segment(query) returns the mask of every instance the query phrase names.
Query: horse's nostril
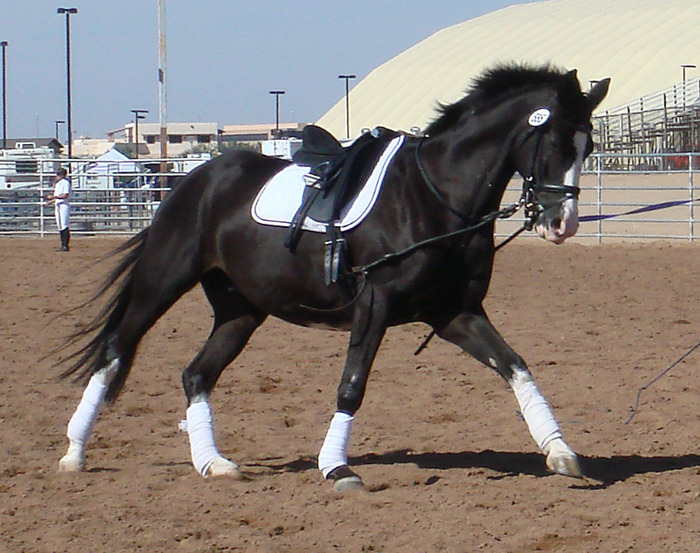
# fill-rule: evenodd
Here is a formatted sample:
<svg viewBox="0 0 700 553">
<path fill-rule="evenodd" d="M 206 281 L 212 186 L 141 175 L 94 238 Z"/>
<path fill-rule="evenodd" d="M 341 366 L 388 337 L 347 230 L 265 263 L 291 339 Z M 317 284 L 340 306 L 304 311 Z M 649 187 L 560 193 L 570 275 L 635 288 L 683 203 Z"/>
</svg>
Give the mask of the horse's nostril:
<svg viewBox="0 0 700 553">
<path fill-rule="evenodd" d="M 552 219 L 550 225 L 551 228 L 559 229 L 562 225 L 562 221 L 561 219 L 557 217 Z"/>
</svg>

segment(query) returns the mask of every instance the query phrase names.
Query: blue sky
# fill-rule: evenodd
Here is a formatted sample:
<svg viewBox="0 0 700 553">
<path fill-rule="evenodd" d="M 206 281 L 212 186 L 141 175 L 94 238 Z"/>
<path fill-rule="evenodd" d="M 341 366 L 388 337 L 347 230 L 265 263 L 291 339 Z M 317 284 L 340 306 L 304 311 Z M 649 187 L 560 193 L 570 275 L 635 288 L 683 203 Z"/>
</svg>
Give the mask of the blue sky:
<svg viewBox="0 0 700 553">
<path fill-rule="evenodd" d="M 280 101 L 280 120 L 310 122 L 316 120 L 344 95 L 344 81 L 337 78 L 341 73 L 357 74 L 358 81 L 374 68 L 443 28 L 525 0 L 167 0 L 168 121 L 216 121 L 219 125 L 274 122 L 275 107 L 271 89 L 286 90 Z M 71 17 L 71 30 L 74 136 L 101 137 L 132 119 L 131 109 L 149 109 L 145 122 L 158 122 L 157 47 L 157 0 L 75 0 L 62 3 L 52 0 L 0 0 L 0 40 L 7 40 L 7 137 L 53 136 L 56 120 L 66 119 L 65 62 L 65 16 L 56 14 L 57 7 L 78 7 L 79 13 Z"/>
</svg>

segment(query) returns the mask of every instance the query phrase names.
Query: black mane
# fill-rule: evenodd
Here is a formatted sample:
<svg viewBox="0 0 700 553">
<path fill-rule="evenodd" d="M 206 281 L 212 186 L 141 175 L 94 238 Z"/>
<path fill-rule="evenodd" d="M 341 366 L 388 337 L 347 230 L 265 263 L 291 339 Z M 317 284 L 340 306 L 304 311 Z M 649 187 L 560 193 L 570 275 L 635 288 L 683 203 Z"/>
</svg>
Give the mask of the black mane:
<svg viewBox="0 0 700 553">
<path fill-rule="evenodd" d="M 478 111 L 480 107 L 493 103 L 497 99 L 528 87 L 553 85 L 558 88 L 564 83 L 567 72 L 552 67 L 548 65 L 536 67 L 520 64 L 510 64 L 508 65 L 499 65 L 486 71 L 476 79 L 464 98 L 452 104 L 439 104 L 438 109 L 439 116 L 429 124 L 425 131 L 425 135 L 432 137 L 442 133 L 450 128 L 466 113 Z"/>
</svg>

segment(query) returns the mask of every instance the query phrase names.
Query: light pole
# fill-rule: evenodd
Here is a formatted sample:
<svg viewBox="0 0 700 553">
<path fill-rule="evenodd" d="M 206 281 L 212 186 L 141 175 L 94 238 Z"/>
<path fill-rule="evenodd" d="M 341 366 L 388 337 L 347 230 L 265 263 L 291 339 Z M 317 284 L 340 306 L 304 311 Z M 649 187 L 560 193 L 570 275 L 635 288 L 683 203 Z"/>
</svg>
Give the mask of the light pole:
<svg viewBox="0 0 700 553">
<path fill-rule="evenodd" d="M 682 72 L 682 76 L 683 98 L 683 110 L 686 106 L 686 69 L 695 69 L 697 66 L 693 64 L 681 64 Z"/>
<path fill-rule="evenodd" d="M 275 95 L 275 134 L 279 136 L 279 95 L 283 95 L 287 92 L 283 90 L 273 90 L 268 92 L 272 95 Z"/>
<path fill-rule="evenodd" d="M 6 130 L 7 125 L 6 106 L 6 49 L 8 45 L 7 41 L 0 42 L 0 47 L 2 47 L 2 105 L 3 117 L 2 121 L 3 139 L 3 149 L 7 149 L 7 139 L 6 135 L 7 129 Z"/>
<path fill-rule="evenodd" d="M 349 79 L 355 79 L 357 75 L 339 75 L 338 78 L 345 80 L 345 93 L 346 115 L 346 138 L 350 139 L 350 125 L 349 102 Z"/>
<path fill-rule="evenodd" d="M 71 95 L 71 67 L 70 44 L 70 16 L 78 13 L 77 8 L 57 8 L 57 14 L 65 14 L 66 34 L 66 75 L 67 107 L 67 135 L 68 159 L 72 158 L 72 118 Z"/>
<path fill-rule="evenodd" d="M 55 123 L 55 137 L 57 142 L 60 142 L 59 137 L 59 125 L 61 124 L 65 124 L 65 121 L 63 120 L 56 120 Z"/>
<path fill-rule="evenodd" d="M 135 153 L 135 159 L 139 159 L 139 142 L 138 121 L 141 119 L 145 119 L 145 114 L 149 113 L 148 110 L 137 109 L 133 109 L 129 111 L 131 111 L 134 115 L 135 128 L 134 129 Z"/>
</svg>

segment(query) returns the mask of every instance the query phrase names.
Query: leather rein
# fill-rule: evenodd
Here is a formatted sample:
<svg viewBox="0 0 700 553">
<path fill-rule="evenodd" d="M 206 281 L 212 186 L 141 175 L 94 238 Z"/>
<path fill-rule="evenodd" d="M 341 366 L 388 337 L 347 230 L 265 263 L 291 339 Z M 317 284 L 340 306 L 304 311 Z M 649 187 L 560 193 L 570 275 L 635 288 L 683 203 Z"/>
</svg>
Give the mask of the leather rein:
<svg viewBox="0 0 700 553">
<path fill-rule="evenodd" d="M 521 209 L 525 209 L 525 221 L 522 226 L 494 248 L 496 252 L 526 230 L 531 230 L 544 210 L 562 203 L 570 198 L 579 198 L 580 187 L 555 183 L 549 184 L 538 184 L 534 176 L 535 168 L 540 148 L 543 124 L 533 125 L 531 126 L 518 147 L 522 147 L 529 138 L 535 135 L 537 140 L 533 153 L 528 176 L 523 178 L 523 189 L 519 200 L 511 205 L 485 215 L 475 222 L 457 230 L 420 241 L 400 251 L 388 253 L 370 263 L 350 268 L 345 274 L 361 279 L 360 289 L 349 302 L 337 308 L 324 309 L 303 305 L 308 309 L 320 312 L 332 312 L 341 311 L 353 305 L 367 284 L 366 277 L 371 270 L 397 259 L 403 258 L 420 249 L 445 240 L 473 232 L 497 220 L 510 218 Z M 471 219 L 452 207 L 430 178 L 420 158 L 420 149 L 425 139 L 421 138 L 414 150 L 414 158 L 421 177 L 427 188 L 442 206 L 466 223 Z M 544 206 L 536 200 L 537 193 L 563 194 L 562 198 L 550 205 Z M 423 350 L 434 334 L 434 330 L 419 348 L 416 354 Z M 584 132 L 590 132 L 590 129 L 579 128 Z"/>
<path fill-rule="evenodd" d="M 417 250 L 437 242 L 473 232 L 498 219 L 506 219 L 511 217 L 523 207 L 525 211 L 525 221 L 521 228 L 495 247 L 495 251 L 504 246 L 524 231 L 531 230 L 544 210 L 555 206 L 571 198 L 578 198 L 580 191 L 580 187 L 556 183 L 544 184 L 537 184 L 534 174 L 536 163 L 539 155 L 543 123 L 529 129 L 519 145 L 520 149 L 534 134 L 537 140 L 533 153 L 528 174 L 523 180 L 523 188 L 519 200 L 511 205 L 485 215 L 476 222 L 452 232 L 436 236 L 416 243 L 401 251 L 389 253 L 370 263 L 352 268 L 349 274 L 365 274 L 369 271 L 392 260 L 403 257 Z M 423 181 L 428 189 L 440 204 L 450 212 L 464 221 L 469 222 L 471 218 L 454 209 L 436 186 L 426 171 L 420 156 L 420 150 L 425 139 L 420 140 L 413 151 L 416 164 Z M 550 193 L 561 194 L 562 198 L 550 205 L 544 206 L 535 199 L 539 193 Z M 591 131 L 582 127 L 578 130 L 585 132 Z"/>
</svg>

